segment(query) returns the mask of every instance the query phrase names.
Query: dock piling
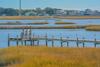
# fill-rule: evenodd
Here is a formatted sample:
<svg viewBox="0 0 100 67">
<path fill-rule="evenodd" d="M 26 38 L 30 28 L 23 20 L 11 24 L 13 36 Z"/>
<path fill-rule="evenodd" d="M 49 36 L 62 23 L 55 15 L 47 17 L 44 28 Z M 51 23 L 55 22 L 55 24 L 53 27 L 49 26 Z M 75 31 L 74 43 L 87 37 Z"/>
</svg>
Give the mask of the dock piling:
<svg viewBox="0 0 100 67">
<path fill-rule="evenodd" d="M 97 45 L 96 41 L 96 37 L 94 40 L 94 47 L 96 48 Z"/>
<path fill-rule="evenodd" d="M 33 33 L 33 37 L 32 35 L 33 39 L 32 37 L 32 46 L 36 45 L 35 44 L 35 37 Z"/>
<path fill-rule="evenodd" d="M 48 45 L 48 41 L 47 32 L 45 36 L 46 44 L 46 48 Z"/>
<path fill-rule="evenodd" d="M 77 47 L 79 47 L 79 38 L 77 36 L 76 43 Z"/>
<path fill-rule="evenodd" d="M 62 48 L 63 46 L 63 42 L 62 37 L 60 37 L 61 45 Z"/>
<path fill-rule="evenodd" d="M 17 36 L 17 40 L 16 43 L 18 47 L 19 45 L 18 34 Z"/>
<path fill-rule="evenodd" d="M 38 34 L 37 42 L 37 46 L 39 46 L 39 36 Z"/>
<path fill-rule="evenodd" d="M 54 36 L 52 36 L 52 47 L 54 47 Z"/>
<path fill-rule="evenodd" d="M 69 37 L 67 37 L 67 42 L 66 40 L 67 44 L 67 47 L 69 47 L 69 40 L 68 42 Z"/>
<path fill-rule="evenodd" d="M 8 34 L 8 47 L 10 47 L 10 34 Z"/>
<path fill-rule="evenodd" d="M 24 41 L 25 47 L 27 45 L 27 41 L 25 39 Z"/>
<path fill-rule="evenodd" d="M 83 36 L 83 49 L 85 46 L 85 38 Z"/>
</svg>

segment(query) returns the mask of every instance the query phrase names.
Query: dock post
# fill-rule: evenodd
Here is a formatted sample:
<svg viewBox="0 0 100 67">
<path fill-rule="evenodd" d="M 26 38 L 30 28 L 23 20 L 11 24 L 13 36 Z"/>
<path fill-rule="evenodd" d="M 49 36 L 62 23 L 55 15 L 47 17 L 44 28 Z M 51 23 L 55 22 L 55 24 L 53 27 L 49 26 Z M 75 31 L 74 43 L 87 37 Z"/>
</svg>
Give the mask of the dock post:
<svg viewBox="0 0 100 67">
<path fill-rule="evenodd" d="M 30 46 L 34 45 L 32 43 L 32 38 L 30 41 Z"/>
<path fill-rule="evenodd" d="M 23 39 L 21 37 L 21 43 L 22 47 L 24 44 L 23 43 Z"/>
<path fill-rule="evenodd" d="M 97 43 L 96 34 L 93 36 L 95 37 L 94 42 L 94 47 L 96 48 L 97 47 Z"/>
<path fill-rule="evenodd" d="M 29 37 L 30 41 L 30 46 L 34 45 L 32 43 L 32 37 Z"/>
<path fill-rule="evenodd" d="M 10 35 L 8 33 L 8 47 L 10 47 Z"/>
<path fill-rule="evenodd" d="M 30 46 L 32 46 L 32 34 L 31 25 L 30 27 L 29 34 Z"/>
<path fill-rule="evenodd" d="M 24 35 L 27 40 L 28 34 L 28 29 L 26 29 Z"/>
<path fill-rule="evenodd" d="M 16 40 L 17 47 L 19 45 L 18 34 L 17 36 L 17 42 Z"/>
<path fill-rule="evenodd" d="M 37 41 L 37 46 L 39 46 L 39 36 L 38 34 Z"/>
<path fill-rule="evenodd" d="M 54 47 L 54 36 L 52 36 L 52 47 Z"/>
<path fill-rule="evenodd" d="M 30 38 L 30 46 L 32 46 L 33 45 L 32 40 L 32 38 Z"/>
<path fill-rule="evenodd" d="M 45 35 L 46 43 L 46 48 L 48 45 L 48 41 L 47 34 Z"/>
<path fill-rule="evenodd" d="M 23 37 L 24 39 L 23 35 L 24 37 L 24 32 L 21 32 L 20 36 L 21 38 L 21 45 L 23 45 Z"/>
<path fill-rule="evenodd" d="M 69 47 L 69 40 L 68 42 L 69 37 L 67 37 L 67 42 L 66 40 L 67 44 L 67 47 Z"/>
<path fill-rule="evenodd" d="M 61 45 L 62 48 L 63 46 L 63 44 L 62 37 L 60 37 Z"/>
<path fill-rule="evenodd" d="M 85 38 L 83 36 L 83 49 L 85 46 L 85 39 L 84 41 Z"/>
<path fill-rule="evenodd" d="M 29 33 L 29 37 L 31 40 L 32 32 L 32 31 L 30 28 Z M 31 28 L 31 26 L 29 27 Z"/>
<path fill-rule="evenodd" d="M 27 42 L 26 40 L 25 40 L 24 39 L 25 47 Z"/>
<path fill-rule="evenodd" d="M 25 29 L 24 34 L 24 43 L 26 47 L 28 35 L 28 29 Z"/>
<path fill-rule="evenodd" d="M 35 37 L 33 33 L 32 40 L 32 46 L 36 45 L 35 44 Z"/>
<path fill-rule="evenodd" d="M 97 47 L 96 38 L 94 40 L 94 47 L 96 48 Z"/>
<path fill-rule="evenodd" d="M 77 36 L 76 44 L 78 48 L 79 46 L 79 38 Z"/>
</svg>

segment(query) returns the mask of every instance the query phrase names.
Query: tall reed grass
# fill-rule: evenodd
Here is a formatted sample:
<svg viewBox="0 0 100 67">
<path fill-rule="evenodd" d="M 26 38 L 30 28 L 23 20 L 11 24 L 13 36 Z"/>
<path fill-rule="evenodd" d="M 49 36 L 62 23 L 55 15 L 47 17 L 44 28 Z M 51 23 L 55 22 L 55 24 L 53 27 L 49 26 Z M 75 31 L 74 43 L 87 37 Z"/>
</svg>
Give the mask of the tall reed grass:
<svg viewBox="0 0 100 67">
<path fill-rule="evenodd" d="M 12 47 L 8 48 L 0 49 L 0 63 L 1 67 L 5 66 L 6 67 L 100 67 L 100 48 L 64 48 L 66 47 L 61 48 L 53 47 L 54 48 L 41 46 L 40 47 L 34 46 L 36 47 L 26 46 L 27 47 L 23 46 L 24 47 L 20 46 L 18 47 Z"/>
</svg>

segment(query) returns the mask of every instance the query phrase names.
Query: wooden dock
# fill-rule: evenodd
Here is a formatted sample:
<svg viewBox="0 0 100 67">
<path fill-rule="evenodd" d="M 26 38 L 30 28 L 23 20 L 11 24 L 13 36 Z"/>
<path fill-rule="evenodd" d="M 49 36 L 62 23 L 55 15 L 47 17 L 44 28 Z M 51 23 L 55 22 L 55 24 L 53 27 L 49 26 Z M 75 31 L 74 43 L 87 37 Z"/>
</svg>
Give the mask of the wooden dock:
<svg viewBox="0 0 100 67">
<path fill-rule="evenodd" d="M 22 33 L 20 35 L 16 35 L 16 37 L 10 37 L 10 34 L 8 34 L 8 48 L 10 45 L 11 40 L 12 42 L 16 42 L 17 47 L 18 46 L 20 42 L 22 46 L 23 45 L 26 46 L 28 41 L 29 43 L 30 41 L 30 46 L 35 46 L 36 45 L 35 42 L 37 42 L 38 47 L 40 44 L 41 39 L 43 41 L 45 41 L 45 46 L 48 46 L 48 42 L 51 42 L 52 43 L 52 47 L 54 47 L 55 43 L 54 45 L 55 41 L 59 41 L 60 43 L 58 44 L 62 46 L 60 47 L 63 47 L 63 43 L 66 43 L 67 47 L 71 46 L 70 45 L 69 43 L 71 42 L 75 42 L 77 47 L 79 47 L 79 44 L 82 43 L 83 45 L 83 47 L 85 47 L 85 43 L 93 43 L 95 48 L 99 43 L 100 45 L 100 40 L 95 39 L 97 38 L 90 40 L 84 38 L 84 37 L 81 39 L 80 39 L 77 37 L 74 39 L 68 37 L 64 38 L 63 37 L 57 38 L 53 36 L 52 37 L 48 37 L 47 34 L 44 36 L 38 36 L 40 35 L 36 36 L 33 34 L 32 35 L 32 30 L 30 29 L 23 29 Z"/>
</svg>

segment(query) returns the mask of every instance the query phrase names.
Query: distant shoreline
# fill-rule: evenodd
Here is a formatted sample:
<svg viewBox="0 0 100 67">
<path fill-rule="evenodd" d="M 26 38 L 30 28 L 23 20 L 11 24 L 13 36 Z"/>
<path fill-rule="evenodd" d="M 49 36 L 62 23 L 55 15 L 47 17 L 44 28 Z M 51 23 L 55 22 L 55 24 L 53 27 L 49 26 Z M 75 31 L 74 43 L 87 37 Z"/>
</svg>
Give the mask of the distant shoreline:
<svg viewBox="0 0 100 67">
<path fill-rule="evenodd" d="M 0 20 L 28 20 L 41 19 L 50 19 L 54 18 L 61 19 L 100 19 L 100 16 L 0 16 Z"/>
</svg>

